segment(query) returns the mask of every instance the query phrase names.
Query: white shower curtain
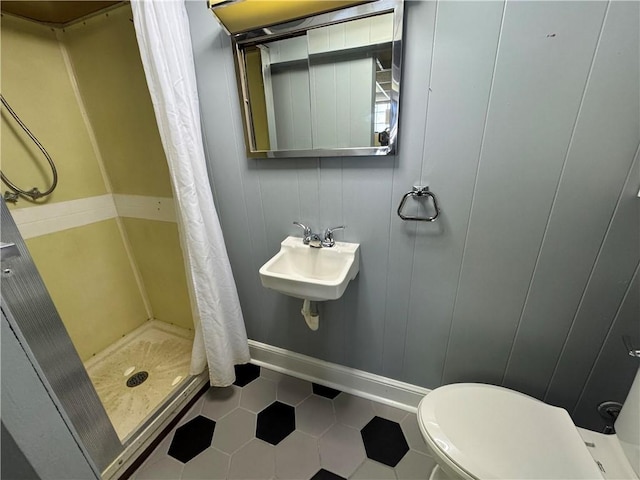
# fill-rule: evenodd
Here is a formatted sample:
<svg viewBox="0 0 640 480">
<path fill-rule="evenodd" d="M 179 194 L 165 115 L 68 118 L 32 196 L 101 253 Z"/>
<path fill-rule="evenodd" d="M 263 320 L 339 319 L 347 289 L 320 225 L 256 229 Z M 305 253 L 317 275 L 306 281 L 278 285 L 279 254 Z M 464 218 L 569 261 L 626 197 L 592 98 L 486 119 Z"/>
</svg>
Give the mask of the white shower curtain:
<svg viewBox="0 0 640 480">
<path fill-rule="evenodd" d="M 201 373 L 208 364 L 211 384 L 215 386 L 228 386 L 235 380 L 234 364 L 245 363 L 250 359 L 245 327 L 238 296 L 208 178 L 203 147 L 195 72 L 187 14 L 183 0 L 132 0 L 132 6 L 136 35 L 159 130 L 169 167 L 177 210 L 182 245 L 194 316 L 195 335 L 191 366 L 191 374 Z"/>
</svg>

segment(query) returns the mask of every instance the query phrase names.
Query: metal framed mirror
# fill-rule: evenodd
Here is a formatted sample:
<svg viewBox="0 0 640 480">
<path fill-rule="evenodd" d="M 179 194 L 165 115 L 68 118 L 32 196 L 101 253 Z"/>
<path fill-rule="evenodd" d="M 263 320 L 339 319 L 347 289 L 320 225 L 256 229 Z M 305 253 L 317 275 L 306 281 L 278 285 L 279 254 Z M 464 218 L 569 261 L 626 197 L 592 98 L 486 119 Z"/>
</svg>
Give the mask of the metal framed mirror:
<svg viewBox="0 0 640 480">
<path fill-rule="evenodd" d="M 397 149 L 402 50 L 403 0 L 378 0 L 329 12 L 232 34 L 238 87 L 244 124 L 247 156 L 257 158 L 392 155 Z M 230 2 L 212 7 L 216 14 Z"/>
</svg>

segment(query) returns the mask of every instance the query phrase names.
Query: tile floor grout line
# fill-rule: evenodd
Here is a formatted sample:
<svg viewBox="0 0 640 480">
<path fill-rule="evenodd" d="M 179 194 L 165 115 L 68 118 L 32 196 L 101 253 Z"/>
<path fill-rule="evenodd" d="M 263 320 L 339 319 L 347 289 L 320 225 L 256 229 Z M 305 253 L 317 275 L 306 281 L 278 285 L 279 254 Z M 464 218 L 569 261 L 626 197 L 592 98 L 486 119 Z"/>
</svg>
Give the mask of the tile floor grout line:
<svg viewBox="0 0 640 480">
<path fill-rule="evenodd" d="M 435 463 L 431 457 L 414 448 L 423 444 L 413 431 L 410 437 L 403 427 L 412 416 L 404 411 L 400 416 L 397 409 L 339 391 L 331 399 L 331 391 L 326 391 L 327 396 L 313 392 L 313 382 L 307 382 L 308 388 L 299 382 L 296 386 L 283 387 L 291 377 L 284 375 L 277 381 L 265 377 L 267 368 L 253 368 L 253 373 L 243 380 L 242 386 L 235 386 L 232 395 L 226 395 L 223 390 L 212 389 L 203 396 L 202 403 L 189 413 L 193 418 L 172 430 L 152 454 L 157 462 L 173 457 L 170 463 L 163 462 L 163 467 L 175 469 L 175 478 L 181 478 L 188 464 L 205 451 L 216 452 L 223 457 L 218 474 L 224 473 L 227 478 L 233 478 L 260 475 L 261 468 L 274 468 L 274 478 L 291 475 L 292 470 L 302 469 L 294 478 L 309 480 L 323 470 L 331 472 L 337 469 L 345 473 L 345 478 L 352 478 L 357 475 L 371 475 L 373 471 L 390 477 L 388 469 L 392 470 L 394 479 L 406 478 L 406 473 L 426 477 Z M 278 407 L 280 413 L 291 419 L 290 425 L 271 439 L 275 445 L 258 436 L 258 415 L 278 402 L 283 408 Z M 189 450 L 197 435 L 188 435 L 183 443 L 174 436 L 176 428 L 200 423 L 210 426 L 208 444 L 200 445 L 181 462 L 174 457 L 181 450 Z M 387 453 L 377 458 L 364 443 L 383 437 L 386 443 L 394 434 L 396 439 L 392 457 Z M 324 421 L 306 425 L 297 414 L 312 397 L 319 403 L 308 403 L 309 411 L 316 416 L 318 405 L 326 405 Z M 235 447 L 233 441 L 227 444 L 231 454 L 220 449 L 222 440 L 216 440 L 216 431 L 243 440 Z M 316 458 L 312 463 L 298 463 L 298 455 L 301 441 L 305 444 L 311 458 Z M 262 389 L 245 389 L 259 377 L 270 381 L 261 383 L 275 383 L 275 388 Z M 253 392 L 261 398 L 252 411 L 241 404 L 243 397 L 246 401 Z M 251 447 L 254 453 L 261 451 L 267 464 L 260 465 L 260 459 L 246 463 Z M 154 476 L 154 467 L 145 463 L 134 475 Z M 188 477 L 196 478 L 199 470 L 207 466 L 201 457 L 199 463 L 188 471 Z M 246 416 L 232 417 L 233 412 L 242 411 L 256 419 L 247 423 Z M 298 431 L 296 442 L 280 443 Z M 209 419 L 211 423 L 203 421 L 193 422 L 199 415 Z M 237 418 L 245 420 L 230 429 Z M 215 428 L 226 419 L 225 429 Z M 278 418 L 275 429 L 279 430 L 282 418 Z M 175 442 L 176 446 L 172 455 L 167 454 Z M 202 472 L 210 479 L 211 469 Z M 234 463 L 236 456 L 246 461 Z M 322 427 L 316 433 L 314 425 Z M 244 432 L 237 431 L 244 424 Z M 376 417 L 384 421 L 373 422 Z M 398 468 L 406 472 L 400 475 Z M 258 409 L 259 404 L 267 406 Z M 366 411 L 362 415 L 362 405 Z M 333 436 L 329 432 L 335 428 Z M 345 457 L 345 447 L 349 452 Z M 283 469 L 290 473 L 282 474 Z"/>
</svg>

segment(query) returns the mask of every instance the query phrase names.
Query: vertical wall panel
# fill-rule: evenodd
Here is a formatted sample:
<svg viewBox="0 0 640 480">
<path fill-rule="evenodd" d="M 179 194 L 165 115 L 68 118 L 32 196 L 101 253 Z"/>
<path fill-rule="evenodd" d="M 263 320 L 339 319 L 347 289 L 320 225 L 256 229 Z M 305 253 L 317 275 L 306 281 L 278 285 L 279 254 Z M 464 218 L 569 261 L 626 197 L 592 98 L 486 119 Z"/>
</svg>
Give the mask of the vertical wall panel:
<svg viewBox="0 0 640 480">
<path fill-rule="evenodd" d="M 390 240 L 386 281 L 386 305 L 384 331 L 383 374 L 395 378 L 401 378 L 405 352 L 405 341 L 411 283 L 411 275 L 416 235 L 416 222 L 404 222 L 397 216 L 395 211 L 402 196 L 420 181 L 421 153 L 424 143 L 424 135 L 427 109 L 436 13 L 436 2 L 406 2 L 405 7 L 405 32 L 421 31 L 423 36 L 420 42 L 405 42 L 402 84 L 402 95 L 400 107 L 400 131 L 411 130 L 411 135 L 400 134 L 399 152 L 395 159 L 391 179 L 392 184 L 391 209 L 392 214 L 388 228 Z"/>
<path fill-rule="evenodd" d="M 606 5 L 601 2 L 509 2 L 506 8 L 492 95 L 474 198 L 460 285 L 457 294 L 450 345 L 446 359 L 444 382 L 471 380 L 500 383 L 551 205 L 596 44 Z"/>
<path fill-rule="evenodd" d="M 637 146 L 640 127 L 640 80 L 637 60 L 640 56 L 639 15 L 638 2 L 613 2 L 608 13 L 561 180 L 550 217 L 505 378 L 505 385 L 539 397 L 543 396 L 577 308 L 608 225 L 603 219 L 611 218 L 619 197 L 620 187 L 627 175 Z M 611 293 L 608 288 L 599 293 L 608 298 Z M 531 362 L 531 358 L 538 358 L 538 362 Z"/>
<path fill-rule="evenodd" d="M 279 149 L 307 149 L 312 147 L 310 97 L 310 81 L 309 72 L 305 64 L 294 68 L 280 69 L 271 68 L 271 76 L 275 111 L 277 140 Z"/>
<path fill-rule="evenodd" d="M 404 363 L 404 375 L 409 381 L 433 387 L 440 384 L 464 244 L 475 177 L 489 98 L 504 4 L 500 2 L 443 2 L 438 6 L 432 79 L 422 164 L 422 179 L 438 195 L 442 210 L 441 215 L 435 223 L 417 225 L 406 348 L 406 357 L 413 360 Z"/>
<path fill-rule="evenodd" d="M 638 276 L 638 266 L 636 272 L 599 354 L 596 362 L 573 413 L 576 422 L 590 429 L 602 431 L 606 423 L 595 414 L 597 406 L 604 401 L 615 401 L 623 403 L 639 367 L 637 357 L 631 357 L 620 339 L 624 336 L 629 336 L 632 340 L 634 345 L 640 345 L 640 331 L 638 327 L 638 318 L 640 310 L 640 282 Z"/>
<path fill-rule="evenodd" d="M 354 146 L 373 146 L 373 110 L 375 61 L 365 53 L 335 62 L 311 60 L 309 68 L 310 72 L 311 97 L 312 101 L 311 110 L 313 118 L 313 148 L 342 148 Z M 363 82 L 363 78 L 369 80 Z"/>
<path fill-rule="evenodd" d="M 360 243 L 360 270 L 357 280 L 348 287 L 349 295 L 354 303 L 345 318 L 347 329 L 347 350 L 346 355 L 350 365 L 368 371 L 381 371 L 386 296 L 385 296 L 387 264 L 389 248 L 389 232 L 391 193 L 391 185 L 389 181 L 393 165 L 392 157 L 373 157 L 365 159 L 355 157 L 343 159 L 343 207 L 344 221 L 349 227 L 348 238 Z M 362 188 L 363 175 L 367 180 L 367 188 Z M 370 352 L 377 352 L 373 356 Z"/>
<path fill-rule="evenodd" d="M 298 181 L 300 212 L 300 218 L 294 219 L 304 224 L 314 223 L 313 227 L 318 231 L 322 225 L 318 223 L 320 216 L 320 194 L 319 159 L 310 159 L 304 162 L 300 162 L 296 165 Z"/>
<path fill-rule="evenodd" d="M 341 159 L 310 159 L 297 163 L 301 214 L 300 221 L 312 227 L 314 231 L 321 232 L 326 228 L 343 225 L 342 216 L 335 218 L 331 213 L 325 221 L 322 217 L 325 210 L 334 214 L 341 211 L 342 200 Z M 308 354 L 339 363 L 344 363 L 344 326 L 342 302 L 325 302 L 319 305 L 319 310 L 321 321 L 320 328 L 314 332 L 310 331 L 300 313 L 302 301 L 294 301 L 297 312 L 293 320 L 308 338 L 311 349 Z M 343 239 L 345 235 L 343 231 L 336 231 L 335 238 L 339 241 Z M 294 234 L 298 236 L 302 232 L 298 230 Z M 327 168 L 333 164 L 337 168 Z"/>
<path fill-rule="evenodd" d="M 1 458 L 5 459 L 1 466 L 0 474 L 4 478 L 37 478 L 38 476 L 33 467 L 15 441 L 15 440 L 2 421 L 0 424 L 0 438 Z M 69 460 L 65 457 L 65 475 L 68 471 L 67 463 Z M 47 464 L 47 471 L 51 472 L 49 462 Z"/>
<path fill-rule="evenodd" d="M 610 227 L 612 204 L 595 225 L 572 208 L 591 208 L 580 180 L 605 169 L 608 188 L 589 184 L 593 198 L 610 198 L 622 189 L 629 163 L 630 114 L 612 100 L 626 97 L 631 108 L 638 89 L 630 84 L 639 59 L 627 59 L 629 70 L 612 80 L 616 93 L 596 84 L 596 69 L 618 68 L 618 49 L 602 49 L 582 111 L 616 109 L 605 129 L 591 114 L 576 122 L 606 8 L 603 2 L 507 2 L 502 25 L 504 2 L 405 2 L 405 36 L 399 152 L 395 158 L 347 158 L 246 160 L 230 45 L 209 13 L 199 2 L 188 2 L 206 140 L 221 218 L 251 338 L 330 361 L 430 387 L 441 384 L 449 331 L 451 335 L 444 381 L 465 380 L 501 383 L 531 279 L 543 285 L 559 274 L 557 269 L 537 270 L 545 274 L 532 276 L 548 223 L 547 247 L 539 259 L 551 260 L 551 237 L 558 252 L 574 247 L 575 235 L 552 226 L 568 215 L 577 232 L 608 232 L 560 359 L 549 397 L 560 391 L 558 404 L 574 407 L 630 280 L 638 253 L 637 203 L 621 202 Z M 308 221 L 316 230 L 345 223 L 348 229 L 336 234 L 337 239 L 361 243 L 361 271 L 341 299 L 321 305 L 320 331 L 310 332 L 300 315 L 300 301 L 262 288 L 257 271 L 288 234 L 301 235 L 292 220 Z M 413 184 L 428 183 L 441 199 L 442 215 L 434 225 L 402 222 L 395 213 L 401 197 Z M 542 323 L 529 364 L 543 363 L 544 342 L 556 335 L 566 341 L 559 324 Z M 551 373 L 535 376 L 517 388 L 533 391 L 541 381 L 549 382 Z M 563 297 L 555 300 L 563 311 L 575 314 L 576 306 Z M 590 152 L 588 138 L 595 137 L 607 155 Z M 639 188 L 637 170 L 624 191 Z M 513 348 L 513 369 L 523 347 Z M 622 40 L 629 42 L 629 32 L 619 31 Z M 575 382 L 565 382 L 565 375 L 576 375 Z M 575 141 L 567 158 L 575 124 Z M 523 328 L 535 327 L 528 319 Z"/>
<path fill-rule="evenodd" d="M 319 169 L 319 183 L 318 187 L 319 195 L 318 204 L 319 214 L 316 227 L 319 229 L 336 226 L 345 225 L 343 210 L 343 158 L 321 158 L 318 163 Z M 343 298 L 337 301 L 325 302 L 321 307 L 321 325 L 319 330 L 322 336 L 319 340 L 322 346 L 323 354 L 319 357 L 340 364 L 345 364 L 347 346 L 346 341 L 346 333 L 348 320 L 344 306 L 347 301 Z M 358 241 L 355 232 L 351 232 L 351 225 L 346 225 L 346 230 L 334 233 L 337 241 Z"/>
<path fill-rule="evenodd" d="M 564 406 L 570 410 L 575 406 L 580 390 L 584 384 L 595 361 L 598 350 L 613 320 L 631 279 L 635 267 L 640 260 L 640 200 L 637 196 L 640 185 L 640 155 L 637 151 L 633 166 L 629 174 L 618 204 L 585 291 L 551 378 L 545 400 L 550 403 Z M 640 331 L 640 312 L 636 312 L 636 330 Z"/>
<path fill-rule="evenodd" d="M 300 194 L 296 167 L 297 159 L 281 159 L 275 162 L 261 162 L 259 173 L 261 196 L 265 219 L 266 235 L 263 239 L 269 247 L 268 258 L 274 255 L 279 249 L 281 241 L 288 235 L 301 236 L 301 230 L 291 223 L 301 218 L 301 212 L 299 198 Z M 265 298 L 270 302 L 262 306 L 269 315 L 262 314 L 253 320 L 266 322 L 266 332 L 265 339 L 269 343 L 289 348 L 295 344 L 299 326 L 301 301 L 281 295 L 275 292 L 268 291 Z M 252 274 L 258 276 L 259 265 Z"/>
</svg>

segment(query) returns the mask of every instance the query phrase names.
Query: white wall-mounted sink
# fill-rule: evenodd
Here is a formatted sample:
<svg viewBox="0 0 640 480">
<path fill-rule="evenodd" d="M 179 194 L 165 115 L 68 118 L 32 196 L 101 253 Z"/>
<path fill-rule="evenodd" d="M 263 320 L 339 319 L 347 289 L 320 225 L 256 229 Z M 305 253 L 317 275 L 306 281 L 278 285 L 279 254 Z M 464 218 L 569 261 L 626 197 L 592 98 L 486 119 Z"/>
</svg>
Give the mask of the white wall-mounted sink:
<svg viewBox="0 0 640 480">
<path fill-rule="evenodd" d="M 349 282 L 355 278 L 359 270 L 359 243 L 336 242 L 333 247 L 313 248 L 303 244 L 303 238 L 289 236 L 282 242 L 280 251 L 259 269 L 261 281 L 263 286 L 293 297 L 315 301 L 335 300 L 342 296 Z"/>
</svg>

